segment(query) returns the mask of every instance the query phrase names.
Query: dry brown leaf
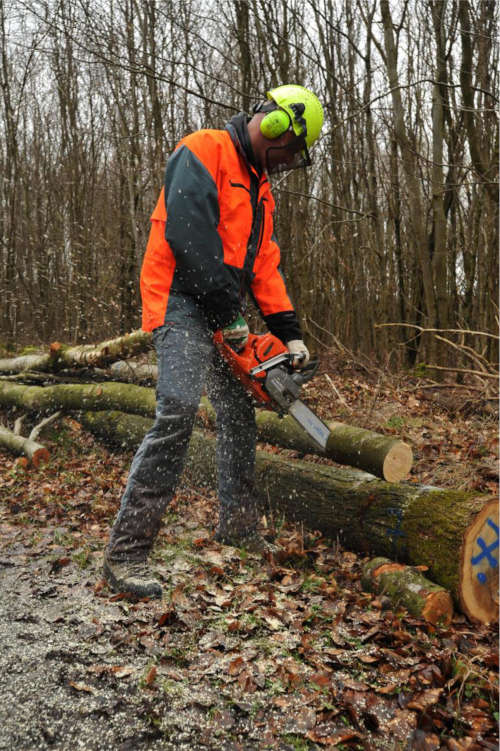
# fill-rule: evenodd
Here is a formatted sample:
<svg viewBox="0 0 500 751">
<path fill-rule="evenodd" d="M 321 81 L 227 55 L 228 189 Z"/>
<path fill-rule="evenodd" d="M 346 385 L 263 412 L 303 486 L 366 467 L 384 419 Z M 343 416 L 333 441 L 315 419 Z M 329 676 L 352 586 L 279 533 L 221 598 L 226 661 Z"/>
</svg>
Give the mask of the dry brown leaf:
<svg viewBox="0 0 500 751">
<path fill-rule="evenodd" d="M 129 676 L 136 672 L 136 668 L 133 666 L 112 666 L 111 670 L 114 675 L 118 678 L 123 678 Z"/>
<path fill-rule="evenodd" d="M 424 691 L 414 696 L 410 702 L 406 705 L 408 709 L 412 709 L 423 712 L 431 706 L 437 703 L 443 691 L 441 687 Z"/>
<path fill-rule="evenodd" d="M 242 690 L 246 693 L 253 693 L 257 690 L 257 686 L 252 676 L 248 671 L 244 670 L 238 675 L 237 681 Z"/>
<path fill-rule="evenodd" d="M 154 682 L 156 678 L 157 674 L 157 670 L 156 666 L 152 666 L 147 675 L 145 679 L 145 683 L 147 686 L 151 686 Z"/>
<path fill-rule="evenodd" d="M 69 681 L 69 685 L 78 691 L 94 694 L 96 693 L 96 690 L 92 687 L 88 685 L 81 682 Z"/>
<path fill-rule="evenodd" d="M 244 669 L 245 663 L 242 657 L 237 657 L 229 663 L 228 670 L 229 675 L 237 675 Z"/>
<path fill-rule="evenodd" d="M 159 626 L 169 625 L 175 618 L 175 609 L 168 609 L 163 613 L 159 616 L 157 621 Z"/>
<path fill-rule="evenodd" d="M 377 662 L 381 659 L 380 656 L 372 654 L 363 654 L 359 655 L 356 655 L 357 659 L 364 663 L 365 664 L 372 664 Z"/>
<path fill-rule="evenodd" d="M 312 674 L 309 678 L 310 682 L 314 683 L 320 687 L 329 686 L 331 682 L 331 676 L 327 673 L 318 673 L 320 672 Z"/>
<path fill-rule="evenodd" d="M 336 746 L 351 740 L 359 739 L 362 740 L 363 736 L 357 731 L 342 730 L 334 732 L 332 735 L 321 735 L 318 729 L 310 730 L 306 735 L 306 737 L 316 743 L 327 746 Z"/>
<path fill-rule="evenodd" d="M 399 686 L 397 685 L 399 684 L 391 683 L 383 687 L 376 687 L 376 689 L 375 689 L 377 693 L 386 694 L 391 694 L 398 690 Z"/>
<path fill-rule="evenodd" d="M 183 585 L 179 585 L 171 592 L 171 602 L 176 606 L 182 609 L 188 609 L 190 603 L 183 590 Z"/>
</svg>

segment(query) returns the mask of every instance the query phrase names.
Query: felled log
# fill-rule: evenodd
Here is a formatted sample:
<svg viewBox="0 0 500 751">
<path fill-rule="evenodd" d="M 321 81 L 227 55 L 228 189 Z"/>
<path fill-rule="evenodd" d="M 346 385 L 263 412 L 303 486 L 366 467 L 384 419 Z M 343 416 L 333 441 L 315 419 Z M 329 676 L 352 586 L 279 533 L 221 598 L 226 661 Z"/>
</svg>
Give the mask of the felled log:
<svg viewBox="0 0 500 751">
<path fill-rule="evenodd" d="M 116 382 L 110 382 L 94 384 L 82 384 L 78 383 L 53 385 L 44 387 L 36 386 L 26 386 L 16 383 L 0 381 L 0 407 L 10 407 L 15 406 L 22 409 L 41 412 L 57 409 L 68 411 L 74 411 L 82 409 L 119 409 L 123 411 L 148 416 L 153 416 L 155 412 L 155 394 L 153 390 L 133 385 Z"/>
<path fill-rule="evenodd" d="M 336 462 L 364 470 L 389 482 L 398 482 L 407 477 L 412 465 L 413 459 L 412 449 L 409 445 L 395 438 L 357 427 L 331 421 L 327 422 L 331 432 L 323 453 L 296 422 L 291 416 L 280 418 L 277 413 L 267 410 L 259 410 L 257 414 L 258 438 L 262 441 L 298 451 L 304 454 L 323 454 Z M 210 419 L 214 419 L 213 411 L 206 400 L 202 400 L 202 405 Z"/>
<path fill-rule="evenodd" d="M 408 476 L 413 462 L 413 455 L 411 447 L 399 439 L 356 427 L 328 420 L 327 424 L 331 431 L 324 453 L 329 458 L 339 463 L 362 469 L 390 482 L 398 482 Z M 275 412 L 268 410 L 258 410 L 257 417 L 259 440 L 301 452 L 305 454 L 314 453 L 321 453 L 317 446 L 292 418 L 288 416 L 282 418 Z M 110 368 L 113 377 L 130 383 L 141 381 L 157 381 L 158 366 L 148 363 L 139 363 L 131 361 L 116 361 Z M 215 413 L 208 400 L 203 398 L 200 407 L 213 425 L 215 421 Z"/>
<path fill-rule="evenodd" d="M 413 567 L 397 563 L 382 557 L 377 557 L 364 565 L 361 582 L 364 590 L 387 596 L 395 607 L 402 605 L 412 615 L 422 618 L 435 625 L 448 626 L 453 616 L 453 603 L 450 593 L 445 589 L 426 578 L 420 571 Z"/>
<path fill-rule="evenodd" d="M 26 457 L 34 466 L 38 468 L 42 462 L 47 462 L 49 459 L 49 452 L 46 447 L 29 437 L 24 437 L 8 429 L 8 428 L 0 424 L 0 446 L 17 455 Z"/>
<path fill-rule="evenodd" d="M 30 371 L 50 372 L 69 367 L 97 366 L 101 367 L 119 359 L 146 351 L 151 345 L 151 334 L 140 329 L 123 336 L 96 344 L 69 346 L 56 342 L 52 343 L 47 353 L 37 353 L 11 358 L 0 359 L 0 373 L 7 374 L 12 374 Z"/>
<path fill-rule="evenodd" d="M 24 385 L 0 380 L 0 406 L 5 407 L 15 406 L 24 409 L 43 411 L 58 409 L 73 411 L 82 409 L 91 410 L 115 409 L 145 416 L 155 416 L 155 395 L 152 389 L 119 382 L 109 382 L 97 384 L 59 384 L 45 387 Z M 329 426 L 332 430 L 324 454 L 335 461 L 362 469 L 391 482 L 396 482 L 406 477 L 411 467 L 412 459 L 411 447 L 401 441 L 363 429 L 332 422 Z M 280 418 L 276 413 L 265 410 L 258 410 L 256 416 L 259 440 L 275 444 L 307 454 L 321 452 L 315 444 L 291 417 Z M 214 422 L 214 411 L 209 402 L 203 397 L 201 407 L 208 419 Z"/>
<path fill-rule="evenodd" d="M 256 489 L 262 505 L 284 515 L 291 520 L 304 522 L 308 527 L 340 542 L 348 549 L 365 554 L 383 556 L 415 566 L 427 565 L 430 579 L 450 591 L 456 602 L 468 616 L 483 623 L 490 623 L 498 618 L 497 600 L 498 542 L 498 499 L 474 493 L 409 484 L 390 484 L 358 470 L 340 469 L 298 460 L 285 459 L 260 451 L 257 456 L 256 475 Z M 116 412 L 87 412 L 81 417 L 85 426 L 107 440 L 115 437 L 123 447 L 135 448 L 152 422 L 148 419 Z M 196 431 L 192 438 L 186 476 L 192 485 L 216 487 L 215 440 Z"/>
</svg>

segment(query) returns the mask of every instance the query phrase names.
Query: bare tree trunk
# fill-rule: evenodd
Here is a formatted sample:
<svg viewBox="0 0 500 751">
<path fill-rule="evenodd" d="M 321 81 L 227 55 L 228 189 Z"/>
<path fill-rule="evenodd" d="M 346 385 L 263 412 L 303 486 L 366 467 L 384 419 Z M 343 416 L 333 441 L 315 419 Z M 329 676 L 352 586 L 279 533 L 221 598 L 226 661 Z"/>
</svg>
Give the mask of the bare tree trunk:
<svg viewBox="0 0 500 751">
<path fill-rule="evenodd" d="M 430 2 L 436 45 L 435 82 L 433 86 L 432 117 L 432 160 L 432 208 L 433 216 L 432 239 L 432 267 L 436 299 L 437 326 L 441 328 L 448 328 L 448 296 L 446 250 L 447 237 L 446 232 L 446 220 L 444 208 L 445 193 L 444 188 L 443 164 L 444 119 L 442 88 L 446 86 L 445 39 L 445 28 L 446 0 L 439 3 Z"/>
<path fill-rule="evenodd" d="M 427 250 L 427 240 L 424 221 L 425 214 L 415 155 L 407 130 L 397 66 L 398 54 L 394 36 L 392 18 L 388 0 L 380 0 L 380 6 L 383 23 L 387 70 L 391 92 L 393 111 L 395 136 L 401 153 L 403 168 L 405 175 L 411 208 L 410 217 L 410 223 L 413 232 L 415 255 L 419 260 L 420 270 L 423 282 L 427 319 L 434 328 L 437 320 L 437 312 L 431 266 Z M 434 353 L 430 352 L 431 360 Z M 429 347 L 433 346 L 431 341 Z"/>
</svg>

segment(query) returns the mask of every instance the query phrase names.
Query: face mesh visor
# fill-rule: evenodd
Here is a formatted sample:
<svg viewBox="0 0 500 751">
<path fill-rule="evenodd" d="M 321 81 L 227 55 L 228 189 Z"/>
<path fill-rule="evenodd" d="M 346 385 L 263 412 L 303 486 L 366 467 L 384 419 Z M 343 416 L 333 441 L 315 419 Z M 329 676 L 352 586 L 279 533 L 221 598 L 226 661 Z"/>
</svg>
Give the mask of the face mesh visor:
<svg viewBox="0 0 500 751">
<path fill-rule="evenodd" d="M 266 170 L 268 174 L 275 174 L 309 166 L 311 165 L 310 155 L 306 145 L 304 136 L 300 135 L 288 144 L 284 146 L 270 146 L 266 151 Z"/>
</svg>

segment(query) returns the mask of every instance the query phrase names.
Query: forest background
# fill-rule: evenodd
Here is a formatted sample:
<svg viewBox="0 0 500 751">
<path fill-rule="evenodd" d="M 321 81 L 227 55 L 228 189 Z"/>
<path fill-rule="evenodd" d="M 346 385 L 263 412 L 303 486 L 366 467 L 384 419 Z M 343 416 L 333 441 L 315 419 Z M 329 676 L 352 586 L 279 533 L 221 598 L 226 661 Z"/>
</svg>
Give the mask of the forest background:
<svg viewBox="0 0 500 751">
<path fill-rule="evenodd" d="M 161 187 L 166 159 L 182 136 L 199 127 L 221 127 L 238 110 L 250 111 L 268 89 L 285 82 L 298 82 L 315 90 L 325 107 L 323 136 L 313 151 L 313 168 L 274 180 L 277 234 L 282 250 L 282 266 L 309 342 L 320 349 L 337 343 L 391 367 L 418 368 L 429 363 L 445 368 L 471 367 L 471 352 L 479 365 L 498 360 L 498 279 L 498 74 L 497 6 L 494 0 L 397 0 L 300 0 L 29 0 L 0 0 L 0 345 L 7 350 L 57 339 L 68 342 L 98 341 L 140 327 L 139 271 L 149 229 L 149 217 Z M 444 345 L 429 329 L 446 331 Z"/>
</svg>

